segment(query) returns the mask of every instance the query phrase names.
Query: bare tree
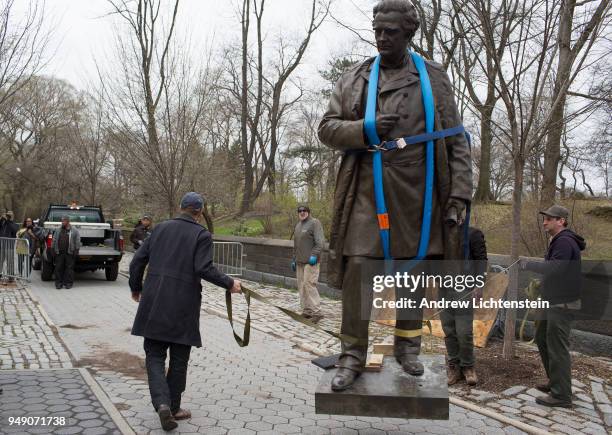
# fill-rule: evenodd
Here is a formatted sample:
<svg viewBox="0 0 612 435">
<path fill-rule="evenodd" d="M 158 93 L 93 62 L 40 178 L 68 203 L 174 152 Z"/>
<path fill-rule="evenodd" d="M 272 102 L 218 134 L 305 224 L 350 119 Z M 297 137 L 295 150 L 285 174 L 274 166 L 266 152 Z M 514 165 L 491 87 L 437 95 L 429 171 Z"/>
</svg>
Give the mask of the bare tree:
<svg viewBox="0 0 612 435">
<path fill-rule="evenodd" d="M 129 30 L 128 34 L 118 36 L 117 52 L 122 69 L 118 80 L 107 84 L 100 72 L 104 93 L 113 127 L 114 143 L 124 147 L 123 152 L 133 165 L 143 176 L 142 188 L 159 192 L 163 195 L 166 215 L 170 217 L 175 213 L 179 194 L 185 180 L 185 174 L 191 154 L 203 131 L 202 118 L 205 109 L 212 96 L 212 84 L 209 77 L 210 69 L 201 70 L 192 67 L 185 56 L 180 56 L 174 40 L 179 0 L 175 0 L 172 7 L 167 9 L 165 4 L 158 0 L 110 0 L 113 12 L 121 18 Z"/>
<path fill-rule="evenodd" d="M 244 173 L 244 186 L 239 214 L 249 211 L 266 184 L 273 195 L 276 184 L 275 179 L 277 154 L 283 129 L 283 117 L 287 116 L 290 109 L 302 97 L 301 86 L 292 86 L 297 95 L 288 98 L 287 88 L 290 83 L 290 79 L 302 61 L 314 33 L 323 23 L 329 12 L 329 0 L 312 0 L 306 32 L 297 46 L 293 48 L 283 36 L 278 39 L 275 59 L 271 62 L 264 62 L 262 22 L 265 6 L 265 0 L 243 0 L 239 16 L 241 23 L 241 64 L 239 69 L 235 65 L 231 55 L 226 56 L 227 65 L 226 69 L 230 78 L 229 85 L 225 88 L 240 101 L 240 140 Z M 252 56 L 249 40 L 251 13 L 254 14 L 256 27 L 256 50 Z M 267 65 L 272 65 L 268 70 Z M 250 86 L 253 82 L 254 89 Z M 235 73 L 239 70 L 240 75 Z"/>
<path fill-rule="evenodd" d="M 555 73 L 553 94 L 556 98 L 551 113 L 544 156 L 543 180 L 541 196 L 541 205 L 546 207 L 552 204 L 555 198 L 558 167 L 561 157 L 561 146 L 563 125 L 566 121 L 566 102 L 568 93 L 572 84 L 577 76 L 583 69 L 590 53 L 596 42 L 604 25 L 609 18 L 611 4 L 609 0 L 588 0 L 579 2 L 575 0 L 563 0 L 561 4 L 557 38 L 557 51 L 558 59 Z M 578 8 L 588 8 L 579 13 Z"/>
<path fill-rule="evenodd" d="M 0 0 L 0 106 L 15 95 L 22 87 L 26 85 L 30 77 L 40 72 L 45 65 L 44 58 L 45 51 L 49 43 L 50 34 L 46 33 L 42 24 L 45 13 L 45 2 L 30 2 L 24 16 L 20 18 L 15 18 L 15 0 Z"/>
</svg>

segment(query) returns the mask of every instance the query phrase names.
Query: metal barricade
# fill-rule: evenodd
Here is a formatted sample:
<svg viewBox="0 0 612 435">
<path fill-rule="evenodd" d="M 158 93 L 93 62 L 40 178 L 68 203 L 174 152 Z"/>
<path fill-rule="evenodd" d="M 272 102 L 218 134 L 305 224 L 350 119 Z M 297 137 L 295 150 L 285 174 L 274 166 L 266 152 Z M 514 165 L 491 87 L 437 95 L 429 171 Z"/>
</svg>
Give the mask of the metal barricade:
<svg viewBox="0 0 612 435">
<path fill-rule="evenodd" d="M 7 277 L 12 279 L 16 278 L 21 279 L 30 280 L 31 272 L 31 264 L 29 240 L 21 238 L 8 238 L 0 237 L 0 274 L 3 278 Z"/>
<path fill-rule="evenodd" d="M 230 276 L 239 276 L 242 274 L 243 262 L 243 245 L 238 242 L 221 242 L 213 241 L 213 263 L 218 270 Z"/>
</svg>

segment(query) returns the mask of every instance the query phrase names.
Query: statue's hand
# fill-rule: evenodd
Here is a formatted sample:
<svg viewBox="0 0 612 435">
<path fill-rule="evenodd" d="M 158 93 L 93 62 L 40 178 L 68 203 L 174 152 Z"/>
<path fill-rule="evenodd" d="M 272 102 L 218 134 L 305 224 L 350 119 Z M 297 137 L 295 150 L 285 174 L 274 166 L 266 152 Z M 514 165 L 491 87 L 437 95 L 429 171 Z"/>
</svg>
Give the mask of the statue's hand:
<svg viewBox="0 0 612 435">
<path fill-rule="evenodd" d="M 399 119 L 401 117 L 397 114 L 378 114 L 376 117 L 376 130 L 379 138 L 383 141 L 383 137 L 387 135 L 393 128 Z"/>
<path fill-rule="evenodd" d="M 465 201 L 461 199 L 451 197 L 448 201 L 446 205 L 445 212 L 445 220 L 447 224 L 452 225 L 457 224 L 460 219 L 465 208 Z"/>
</svg>

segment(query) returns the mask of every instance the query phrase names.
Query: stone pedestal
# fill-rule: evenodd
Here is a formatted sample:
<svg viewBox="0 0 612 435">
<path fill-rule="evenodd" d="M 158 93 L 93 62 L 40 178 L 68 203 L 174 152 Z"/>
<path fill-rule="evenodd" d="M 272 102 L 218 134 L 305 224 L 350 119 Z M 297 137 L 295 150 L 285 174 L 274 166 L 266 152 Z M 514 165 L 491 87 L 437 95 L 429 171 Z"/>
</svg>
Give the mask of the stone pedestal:
<svg viewBox="0 0 612 435">
<path fill-rule="evenodd" d="M 348 390 L 337 392 L 331 391 L 331 381 L 337 369 L 326 370 L 315 392 L 315 408 L 317 414 L 368 416 L 415 419 L 430 419 L 447 420 L 449 416 L 449 404 L 445 360 L 443 355 L 420 355 L 419 360 L 424 365 L 425 373 L 421 376 L 412 376 L 405 373 L 393 356 L 385 356 L 381 372 L 363 372 Z"/>
</svg>

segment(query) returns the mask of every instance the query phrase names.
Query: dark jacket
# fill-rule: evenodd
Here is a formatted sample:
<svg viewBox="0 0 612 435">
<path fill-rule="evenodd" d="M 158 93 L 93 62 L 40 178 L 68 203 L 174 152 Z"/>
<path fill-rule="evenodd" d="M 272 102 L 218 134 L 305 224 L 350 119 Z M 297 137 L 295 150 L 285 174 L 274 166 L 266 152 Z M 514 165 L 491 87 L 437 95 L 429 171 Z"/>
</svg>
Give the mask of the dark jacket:
<svg viewBox="0 0 612 435">
<path fill-rule="evenodd" d="M 138 223 L 134 229 L 130 237 L 130 240 L 133 244 L 135 251 L 143 244 L 145 239 L 150 235 L 150 229 L 145 227 L 142 223 Z"/>
<path fill-rule="evenodd" d="M 488 259 L 485 238 L 483 232 L 479 229 L 470 226 L 468 230 L 469 246 L 468 256 L 469 264 L 469 272 L 475 275 L 482 275 L 486 272 Z M 461 226 L 460 229 L 462 236 L 465 228 Z"/>
<path fill-rule="evenodd" d="M 341 288 L 344 274 L 344 255 L 364 255 L 382 258 L 382 249 L 375 210 L 371 164 L 372 155 L 368 151 L 363 129 L 366 97 L 372 58 L 343 74 L 337 83 L 331 96 L 328 109 L 320 123 L 318 132 L 320 140 L 333 149 L 344 152 L 337 177 L 329 248 L 328 283 L 334 287 Z M 424 144 L 383 153 L 385 195 L 389 212 L 391 247 L 391 255 L 398 258 L 415 257 L 420 237 L 424 184 Z M 434 142 L 435 178 L 432 213 L 432 223 L 428 255 L 443 255 L 448 259 L 459 259 L 458 249 L 452 251 L 455 255 L 449 255 L 448 246 L 459 247 L 459 233 L 446 234 L 443 221 L 446 208 L 451 198 L 469 201 L 472 193 L 472 176 L 470 151 L 464 135 L 458 135 L 438 140 Z M 424 114 L 419 75 L 411 59 L 399 75 L 380 84 L 378 100 L 381 112 L 400 114 L 401 118 L 395 128 L 382 140 L 424 133 Z M 426 65 L 436 103 L 435 130 L 454 127 L 462 123 L 455 101 L 451 83 L 443 67 L 427 60 Z"/>
<path fill-rule="evenodd" d="M 213 252 L 212 237 L 209 231 L 186 214 L 180 217 L 158 224 L 135 254 L 131 262 L 129 284 L 132 292 L 142 293 L 131 334 L 163 341 L 201 347 L 201 338 L 199 328 L 201 301 L 202 279 L 229 290 L 233 285 L 233 279 L 219 272 L 213 265 Z M 147 275 L 143 286 L 143 275 L 148 264 Z"/>
<path fill-rule="evenodd" d="M 581 270 L 581 253 L 586 247 L 585 239 L 568 229 L 564 229 L 552 238 L 543 262 L 527 262 L 525 268 L 543 275 L 541 287 L 542 298 L 552 305 L 572 302 L 580 299 L 582 279 Z"/>
<path fill-rule="evenodd" d="M 16 235 L 19 229 L 19 225 L 13 221 L 10 221 L 3 217 L 0 221 L 0 237 L 11 238 L 16 238 Z"/>
</svg>

